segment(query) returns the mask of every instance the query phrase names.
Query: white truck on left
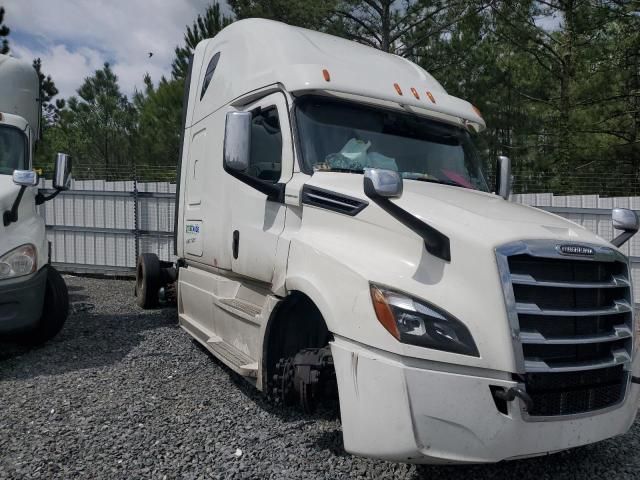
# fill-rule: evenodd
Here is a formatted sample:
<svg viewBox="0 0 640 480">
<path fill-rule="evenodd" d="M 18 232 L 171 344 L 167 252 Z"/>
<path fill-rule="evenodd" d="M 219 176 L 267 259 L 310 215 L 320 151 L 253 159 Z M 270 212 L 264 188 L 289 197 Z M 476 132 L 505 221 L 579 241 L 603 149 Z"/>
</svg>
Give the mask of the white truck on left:
<svg viewBox="0 0 640 480">
<path fill-rule="evenodd" d="M 44 219 L 39 215 L 35 206 L 51 199 L 70 185 L 71 158 L 64 154 L 57 154 L 53 184 L 55 191 L 48 196 L 38 191 L 39 175 L 32 167 L 35 146 L 40 137 L 41 107 L 39 78 L 36 71 L 29 63 L 4 55 L 0 55 L 0 281 L 0 336 L 16 337 L 27 343 L 38 344 L 47 341 L 60 331 L 66 319 L 69 308 L 67 288 L 61 276 L 50 264 L 49 246 L 45 233 Z"/>
</svg>

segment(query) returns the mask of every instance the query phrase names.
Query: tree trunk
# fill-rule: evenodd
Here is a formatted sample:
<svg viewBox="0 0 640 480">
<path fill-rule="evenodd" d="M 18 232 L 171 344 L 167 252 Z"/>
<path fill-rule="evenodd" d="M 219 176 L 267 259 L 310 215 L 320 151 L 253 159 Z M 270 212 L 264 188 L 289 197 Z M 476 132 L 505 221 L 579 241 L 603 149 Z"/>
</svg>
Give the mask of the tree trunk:
<svg viewBox="0 0 640 480">
<path fill-rule="evenodd" d="M 381 17 L 381 50 L 385 52 L 391 53 L 391 40 L 390 42 L 391 34 L 391 4 L 394 2 L 391 0 L 383 0 L 380 5 L 382 10 Z"/>
<path fill-rule="evenodd" d="M 571 120 L 573 106 L 572 89 L 575 78 L 575 53 L 574 49 L 576 40 L 575 7 L 574 0 L 565 0 L 560 3 L 565 22 L 563 49 L 562 55 L 560 84 L 559 115 L 557 143 L 557 158 L 555 168 L 559 193 L 567 192 L 570 183 L 569 172 L 571 164 L 573 148 L 573 140 Z"/>
</svg>

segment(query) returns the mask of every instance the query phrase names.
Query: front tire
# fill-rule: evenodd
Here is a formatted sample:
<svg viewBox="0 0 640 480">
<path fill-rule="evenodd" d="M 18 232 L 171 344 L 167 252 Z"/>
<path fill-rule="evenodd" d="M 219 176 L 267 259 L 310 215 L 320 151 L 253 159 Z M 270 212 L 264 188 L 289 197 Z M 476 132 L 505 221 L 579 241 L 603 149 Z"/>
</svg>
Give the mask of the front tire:
<svg viewBox="0 0 640 480">
<path fill-rule="evenodd" d="M 51 266 L 47 266 L 47 276 L 45 286 L 45 292 L 42 313 L 38 324 L 35 329 L 25 336 L 26 342 L 32 345 L 39 345 L 44 343 L 56 336 L 63 327 L 68 316 L 69 308 L 69 303 L 68 290 L 63 278 L 57 270 Z"/>
</svg>

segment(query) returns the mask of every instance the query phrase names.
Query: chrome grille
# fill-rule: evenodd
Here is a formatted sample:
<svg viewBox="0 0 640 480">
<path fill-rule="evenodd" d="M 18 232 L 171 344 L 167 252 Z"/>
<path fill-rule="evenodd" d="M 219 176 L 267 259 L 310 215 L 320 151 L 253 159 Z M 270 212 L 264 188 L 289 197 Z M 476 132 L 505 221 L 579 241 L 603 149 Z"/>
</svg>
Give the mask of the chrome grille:
<svg viewBox="0 0 640 480">
<path fill-rule="evenodd" d="M 530 241 L 507 245 L 496 250 L 519 366 L 519 373 L 527 391 L 534 401 L 534 409 L 527 414 L 532 417 L 539 417 L 580 414 L 610 407 L 622 401 L 626 390 L 632 353 L 633 311 L 627 259 L 613 249 L 591 245 L 594 255 L 564 255 L 555 244 L 544 241 Z"/>
</svg>

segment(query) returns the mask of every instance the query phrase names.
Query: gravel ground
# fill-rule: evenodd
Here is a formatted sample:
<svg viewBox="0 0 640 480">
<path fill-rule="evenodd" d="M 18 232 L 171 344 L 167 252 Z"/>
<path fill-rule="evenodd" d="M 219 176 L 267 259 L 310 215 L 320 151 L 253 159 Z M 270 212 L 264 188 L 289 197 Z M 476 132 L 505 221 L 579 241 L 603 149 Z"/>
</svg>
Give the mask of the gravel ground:
<svg viewBox="0 0 640 480">
<path fill-rule="evenodd" d="M 397 478 L 401 479 L 462 478 L 574 479 L 579 478 L 640 478 L 640 428 L 637 422 L 626 436 L 548 457 L 486 466 L 456 467 L 411 466 L 353 457 L 344 452 L 336 411 L 323 411 L 310 418 L 290 409 L 272 407 L 253 388 L 205 352 L 177 327 L 175 309 L 143 311 L 134 304 L 132 281 L 67 277 L 74 312 L 59 336 L 44 347 L 29 352 L 11 344 L 0 343 L 0 478 L 286 478 Z"/>
</svg>

